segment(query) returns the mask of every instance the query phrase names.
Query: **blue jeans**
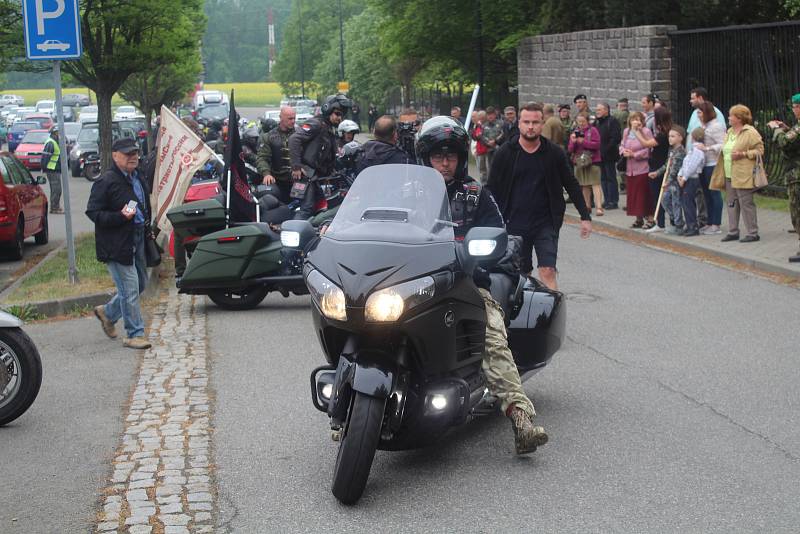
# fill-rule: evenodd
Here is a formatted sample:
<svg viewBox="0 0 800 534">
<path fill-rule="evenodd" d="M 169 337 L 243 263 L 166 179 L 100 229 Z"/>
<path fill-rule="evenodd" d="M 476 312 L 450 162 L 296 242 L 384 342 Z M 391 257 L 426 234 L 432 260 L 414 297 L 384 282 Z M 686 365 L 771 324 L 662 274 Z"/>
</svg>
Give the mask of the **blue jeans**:
<svg viewBox="0 0 800 534">
<path fill-rule="evenodd" d="M 721 191 L 709 190 L 711 176 L 716 166 L 705 166 L 700 177 L 700 181 L 705 199 L 708 216 L 707 224 L 718 226 L 721 224 L 721 219 L 723 208 L 723 201 Z"/>
<path fill-rule="evenodd" d="M 146 262 L 144 248 L 144 228 L 136 225 L 134 232 L 134 265 L 124 265 L 118 262 L 108 261 L 107 267 L 117 288 L 117 294 L 105 305 L 104 310 L 109 321 L 115 323 L 122 317 L 128 338 L 144 337 L 144 323 L 141 313 L 139 294 L 144 291 L 146 284 Z"/>
<path fill-rule="evenodd" d="M 686 231 L 693 232 L 698 230 L 696 196 L 697 189 L 700 186 L 699 179 L 695 178 L 687 179 L 682 189 L 681 197 L 686 225 Z"/>
<path fill-rule="evenodd" d="M 616 162 L 612 161 L 604 161 L 600 164 L 601 172 L 601 182 L 604 199 L 606 204 L 610 204 L 617 205 L 619 201 L 619 192 L 617 178 Z"/>
</svg>

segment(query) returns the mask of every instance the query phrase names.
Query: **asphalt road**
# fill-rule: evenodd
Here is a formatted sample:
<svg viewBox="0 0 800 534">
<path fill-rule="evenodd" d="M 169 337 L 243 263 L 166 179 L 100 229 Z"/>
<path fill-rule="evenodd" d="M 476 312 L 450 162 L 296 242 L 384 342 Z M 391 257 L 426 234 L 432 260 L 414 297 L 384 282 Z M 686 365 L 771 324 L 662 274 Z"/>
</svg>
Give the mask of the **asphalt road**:
<svg viewBox="0 0 800 534">
<path fill-rule="evenodd" d="M 39 395 L 29 410 L 18 419 L 0 430 L 0 533 L 9 534 L 88 532 L 94 524 L 99 497 L 98 492 L 111 472 L 110 465 L 122 431 L 122 406 L 126 403 L 134 383 L 134 370 L 138 359 L 137 352 L 123 348 L 120 342 L 110 340 L 103 335 L 95 317 L 25 326 L 42 356 L 43 381 Z"/>
<path fill-rule="evenodd" d="M 339 506 L 328 489 L 337 448 L 329 436 L 326 417 L 310 405 L 308 373 L 324 361 L 311 327 L 308 297 L 270 296 L 256 311 L 229 313 L 208 304 L 209 332 L 213 351 L 212 384 L 216 393 L 215 444 L 221 532 L 390 532 L 555 532 L 796 532 L 800 517 L 800 431 L 797 424 L 800 374 L 797 364 L 799 291 L 659 251 L 596 235 L 582 242 L 573 226 L 562 230 L 560 282 L 569 296 L 568 341 L 549 366 L 524 384 L 552 441 L 527 459 L 514 457 L 511 424 L 498 414 L 461 428 L 433 447 L 409 452 L 377 452 L 364 498 L 354 507 Z"/>
</svg>

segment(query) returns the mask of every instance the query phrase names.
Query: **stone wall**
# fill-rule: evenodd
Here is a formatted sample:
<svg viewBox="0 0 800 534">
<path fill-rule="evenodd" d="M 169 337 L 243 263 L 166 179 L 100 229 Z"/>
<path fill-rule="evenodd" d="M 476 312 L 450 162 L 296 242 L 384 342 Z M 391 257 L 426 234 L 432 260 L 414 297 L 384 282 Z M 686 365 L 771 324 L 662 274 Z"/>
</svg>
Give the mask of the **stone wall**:
<svg viewBox="0 0 800 534">
<path fill-rule="evenodd" d="M 642 95 L 653 92 L 671 105 L 674 101 L 671 78 L 671 50 L 668 32 L 675 30 L 676 26 L 643 26 L 586 31 L 564 34 L 542 35 L 523 39 L 517 49 L 519 92 L 520 103 L 535 101 L 547 103 L 572 103 L 574 96 L 581 93 L 587 94 L 592 109 L 598 101 L 608 101 L 614 108 L 617 98 L 628 97 L 632 110 L 641 108 L 639 104 Z"/>
</svg>

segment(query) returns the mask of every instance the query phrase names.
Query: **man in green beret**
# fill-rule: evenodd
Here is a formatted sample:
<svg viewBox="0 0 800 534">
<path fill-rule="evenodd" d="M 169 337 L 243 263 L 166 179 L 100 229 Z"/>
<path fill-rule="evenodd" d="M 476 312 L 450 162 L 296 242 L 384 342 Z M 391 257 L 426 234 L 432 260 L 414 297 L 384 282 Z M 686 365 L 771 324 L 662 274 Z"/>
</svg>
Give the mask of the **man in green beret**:
<svg viewBox="0 0 800 534">
<path fill-rule="evenodd" d="M 787 170 L 786 181 L 789 200 L 789 207 L 792 225 L 800 239 L 800 92 L 792 97 L 792 110 L 796 120 L 795 125 L 791 128 L 783 122 L 775 120 L 769 122 L 768 126 L 773 129 L 773 139 L 781 149 L 787 161 Z M 800 262 L 800 251 L 789 258 L 789 262 L 796 263 Z"/>
</svg>

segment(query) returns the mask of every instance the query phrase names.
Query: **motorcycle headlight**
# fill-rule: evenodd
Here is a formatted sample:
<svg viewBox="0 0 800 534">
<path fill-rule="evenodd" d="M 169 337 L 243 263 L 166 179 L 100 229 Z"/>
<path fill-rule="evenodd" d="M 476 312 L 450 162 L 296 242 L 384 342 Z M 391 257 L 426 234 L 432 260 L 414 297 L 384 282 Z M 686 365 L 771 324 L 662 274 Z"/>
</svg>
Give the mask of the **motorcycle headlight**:
<svg viewBox="0 0 800 534">
<path fill-rule="evenodd" d="M 368 297 L 365 308 L 365 319 L 369 322 L 392 322 L 398 320 L 405 310 L 409 310 L 433 297 L 435 289 L 435 280 L 431 277 L 424 277 L 374 292 Z"/>
<path fill-rule="evenodd" d="M 342 290 L 318 271 L 314 270 L 306 278 L 307 285 L 314 300 L 324 315 L 331 319 L 342 321 L 346 321 L 347 317 L 345 303 L 345 297 Z"/>
</svg>

